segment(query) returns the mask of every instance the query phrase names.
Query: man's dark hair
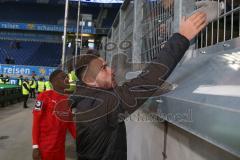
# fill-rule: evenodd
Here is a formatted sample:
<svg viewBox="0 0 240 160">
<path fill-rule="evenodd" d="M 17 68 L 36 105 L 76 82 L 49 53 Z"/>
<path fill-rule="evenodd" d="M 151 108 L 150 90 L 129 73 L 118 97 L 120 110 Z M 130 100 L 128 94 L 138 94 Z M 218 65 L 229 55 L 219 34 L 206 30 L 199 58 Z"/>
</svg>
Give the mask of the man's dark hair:
<svg viewBox="0 0 240 160">
<path fill-rule="evenodd" d="M 58 74 L 64 72 L 62 70 L 58 69 L 54 71 L 50 74 L 49 79 L 49 81 L 52 83 L 54 79 Z"/>
<path fill-rule="evenodd" d="M 94 55 L 98 57 L 100 57 L 100 55 L 98 51 L 93 49 L 89 49 L 86 53 L 86 55 Z"/>
<path fill-rule="evenodd" d="M 68 60 L 66 64 L 67 64 L 67 69 L 68 73 L 69 73 L 74 70 L 74 58 L 73 58 L 69 60 Z M 83 55 L 89 55 L 91 58 L 91 56 L 100 57 L 100 55 L 98 51 L 93 49 L 91 49 L 87 50 L 87 52 Z M 80 56 L 81 57 L 77 57 L 77 61 L 82 57 Z M 77 69 L 79 65 L 77 63 L 77 66 L 75 68 Z"/>
<path fill-rule="evenodd" d="M 100 55 L 90 54 L 86 54 L 81 56 L 80 55 L 77 59 L 76 68 L 76 75 L 81 83 L 82 81 L 82 75 L 86 69 L 87 67 L 90 63 L 92 61 L 100 57 L 98 56 Z"/>
</svg>

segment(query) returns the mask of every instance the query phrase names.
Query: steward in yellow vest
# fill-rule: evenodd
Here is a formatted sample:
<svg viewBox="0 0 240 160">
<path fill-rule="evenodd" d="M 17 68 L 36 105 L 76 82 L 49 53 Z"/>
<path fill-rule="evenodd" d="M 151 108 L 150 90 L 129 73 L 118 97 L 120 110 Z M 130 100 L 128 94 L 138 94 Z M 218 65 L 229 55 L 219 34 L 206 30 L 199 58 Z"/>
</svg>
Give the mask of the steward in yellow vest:
<svg viewBox="0 0 240 160">
<path fill-rule="evenodd" d="M 35 91 L 37 87 L 37 82 L 35 78 L 36 77 L 32 77 L 32 79 L 30 81 L 30 98 L 36 98 L 35 93 Z"/>
<path fill-rule="evenodd" d="M 20 86 L 22 86 L 23 80 L 23 76 L 21 74 L 18 79 L 18 83 L 16 83 Z"/>
<path fill-rule="evenodd" d="M 0 75 L 0 84 L 4 84 L 3 77 L 4 76 Z"/>
<path fill-rule="evenodd" d="M 39 79 L 37 85 L 38 83 L 37 88 L 38 94 L 39 94 L 45 91 L 45 81 L 44 83 L 43 78 L 41 78 Z"/>
<path fill-rule="evenodd" d="M 78 79 L 75 73 L 75 71 L 71 71 L 68 75 L 69 81 L 70 86 L 68 90 L 67 88 L 67 91 L 72 92 L 74 92 L 76 89 L 76 83 Z"/>
<path fill-rule="evenodd" d="M 51 83 L 49 82 L 51 81 L 46 81 L 45 84 L 46 91 L 51 90 L 53 88 Z"/>
<path fill-rule="evenodd" d="M 27 103 L 28 98 L 29 96 L 30 90 L 30 86 L 28 82 L 28 80 L 29 79 L 25 78 L 22 85 L 22 92 L 24 99 L 24 103 L 23 108 L 28 108 Z"/>
<path fill-rule="evenodd" d="M 4 84 L 3 78 L 3 74 L 1 74 L 0 77 L 0 84 Z"/>
</svg>

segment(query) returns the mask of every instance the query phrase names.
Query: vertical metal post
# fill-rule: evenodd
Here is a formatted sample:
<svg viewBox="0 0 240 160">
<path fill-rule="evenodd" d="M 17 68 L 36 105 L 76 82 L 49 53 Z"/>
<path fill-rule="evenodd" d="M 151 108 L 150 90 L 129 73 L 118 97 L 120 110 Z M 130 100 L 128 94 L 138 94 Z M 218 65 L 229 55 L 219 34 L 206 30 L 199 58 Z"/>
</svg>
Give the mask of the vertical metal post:
<svg viewBox="0 0 240 160">
<path fill-rule="evenodd" d="M 220 11 L 218 6 L 218 14 L 217 27 L 217 43 L 219 43 L 219 21 Z M 218 0 L 218 5 L 220 2 L 220 0 Z"/>
<path fill-rule="evenodd" d="M 62 56 L 62 69 L 64 70 L 65 66 L 64 62 L 65 64 L 65 58 L 66 46 L 66 42 L 67 38 L 66 40 L 67 30 L 67 26 L 68 14 L 69 0 L 66 0 L 65 7 L 65 11 L 64 24 L 64 28 L 63 41 Z"/>
<path fill-rule="evenodd" d="M 134 11 L 133 16 L 134 21 L 133 30 L 133 53 L 132 58 L 134 63 L 141 62 L 142 60 L 141 53 L 141 49 L 143 42 L 142 44 L 143 39 L 141 38 L 143 38 L 142 34 L 143 36 L 142 30 L 145 25 L 141 24 L 145 22 L 142 21 L 143 17 L 143 0 L 137 0 L 139 1 L 134 1 L 134 5 L 133 7 Z"/>
<path fill-rule="evenodd" d="M 154 11 L 153 9 L 154 16 L 153 21 L 154 27 L 153 32 L 154 30 L 153 34 L 154 32 L 154 47 L 153 51 L 154 51 L 153 57 L 156 57 L 157 53 L 156 49 L 157 45 L 157 33 L 156 35 L 157 31 L 156 33 L 157 29 L 157 24 L 158 26 L 157 21 L 157 16 L 156 12 L 157 6 L 157 1 L 153 2 Z"/>
<path fill-rule="evenodd" d="M 80 20 L 80 13 L 81 7 L 80 9 L 81 5 L 81 1 L 79 0 L 78 3 L 78 7 L 77 22 L 77 28 L 76 32 L 75 47 L 75 66 L 76 64 L 76 59 L 78 50 L 78 46 L 79 32 L 79 28 L 80 22 L 79 24 Z M 81 48 L 80 49 L 81 51 Z"/>
<path fill-rule="evenodd" d="M 161 6 L 158 0 L 157 3 L 157 16 L 156 20 L 157 26 L 157 55 L 160 51 L 160 50 L 161 37 L 160 37 L 161 23 L 159 21 L 161 14 L 160 16 L 160 11 L 161 7 L 160 9 Z"/>
<path fill-rule="evenodd" d="M 224 41 L 226 41 L 226 7 L 224 9 Z M 224 1 L 225 7 L 226 5 L 226 0 L 224 0 Z"/>
<path fill-rule="evenodd" d="M 214 22 L 212 22 L 211 25 L 211 45 L 213 45 L 213 41 L 215 40 L 213 40 L 214 32 Z M 214 0 L 210 0 L 212 1 Z M 218 3 L 218 5 L 219 5 L 219 4 Z"/>
<path fill-rule="evenodd" d="M 82 33 L 83 31 L 83 24 L 81 27 L 81 36 L 80 47 L 80 51 L 81 53 L 83 39 Z M 81 20 L 83 23 L 83 18 Z"/>
<path fill-rule="evenodd" d="M 231 16 L 231 39 L 233 39 L 233 17 L 234 19 L 233 15 L 234 13 L 232 11 Z M 234 9 L 233 4 L 234 6 L 233 0 L 232 0 L 231 5 L 231 10 L 233 10 Z"/>
<path fill-rule="evenodd" d="M 211 29 L 212 27 L 211 32 L 211 45 L 213 45 L 213 43 L 214 39 L 213 41 L 214 33 L 214 22 L 211 23 Z"/>
<path fill-rule="evenodd" d="M 206 27 L 205 36 L 206 36 L 205 39 L 205 47 L 209 46 L 208 45 L 208 26 Z"/>
<path fill-rule="evenodd" d="M 152 1 L 147 2 L 149 3 L 149 8 L 150 18 L 149 22 L 150 24 L 150 29 L 151 29 L 149 33 L 151 34 L 150 39 L 149 37 L 150 41 L 150 45 L 149 50 L 150 54 L 149 52 L 150 56 L 150 60 L 154 59 L 153 58 L 153 49 L 152 51 L 153 45 L 153 30 L 154 28 L 152 20 L 153 19 L 152 6 Z"/>
<path fill-rule="evenodd" d="M 174 3 L 174 22 L 173 26 L 174 24 L 174 28 L 173 32 L 178 32 L 179 30 L 179 26 L 181 19 L 183 15 L 183 2 L 185 1 L 181 0 L 175 0 Z"/>
</svg>

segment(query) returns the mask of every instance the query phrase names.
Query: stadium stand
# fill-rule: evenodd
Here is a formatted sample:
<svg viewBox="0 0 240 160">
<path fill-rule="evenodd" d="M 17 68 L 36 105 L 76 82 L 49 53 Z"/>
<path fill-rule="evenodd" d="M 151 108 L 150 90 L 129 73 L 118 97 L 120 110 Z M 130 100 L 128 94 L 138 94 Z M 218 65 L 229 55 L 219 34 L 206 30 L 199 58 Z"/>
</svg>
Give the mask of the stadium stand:
<svg viewBox="0 0 240 160">
<path fill-rule="evenodd" d="M 9 57 L 15 60 L 15 64 L 22 65 L 22 64 L 26 65 L 43 66 L 56 66 L 60 63 L 61 53 L 61 44 L 34 42 L 20 42 L 20 49 L 14 49 L 10 48 L 10 45 L 11 41 L 0 41 L 0 55 L 1 53 L 0 59 L 0 63 L 3 64 L 5 63 L 5 58 Z"/>
<path fill-rule="evenodd" d="M 34 56 L 30 57 L 26 60 L 26 64 L 28 65 L 41 66 L 50 66 L 54 67 L 59 65 L 60 64 L 61 54 L 61 45 L 59 44 L 41 43 L 38 49 L 34 54 Z"/>
<path fill-rule="evenodd" d="M 0 21 L 11 22 L 31 23 L 50 24 L 58 24 L 58 21 L 63 19 L 64 15 L 64 5 L 50 5 L 46 4 L 28 3 L 16 3 L 8 2 L 0 5 L 0 12 L 5 14 L 0 14 Z M 93 15 L 93 19 L 96 19 L 100 11 L 100 7 L 96 5 L 91 7 L 88 5 L 82 5 L 81 8 L 81 12 L 85 14 L 91 14 Z M 75 20 L 76 22 L 77 10 L 77 6 L 75 5 L 71 5 L 69 11 L 69 20 Z"/>
<path fill-rule="evenodd" d="M 0 22 L 9 22 L 35 24 L 50 24 L 54 25 L 58 24 L 62 25 L 64 16 L 64 3 L 59 3 L 59 1 L 49 1 L 49 3 L 40 3 L 37 1 L 17 0 L 19 1 L 7 1 L 1 2 L 0 8 L 0 12 L 5 14 L 0 14 Z M 61 44 L 56 44 L 59 42 L 49 43 L 43 43 L 46 41 L 42 40 L 41 42 L 32 42 L 29 38 L 29 42 L 26 38 L 21 40 L 19 49 L 11 48 L 12 41 L 2 38 L 5 40 L 0 40 L 0 64 L 6 64 L 6 59 L 9 58 L 14 60 L 14 64 L 19 65 L 46 66 L 54 67 L 60 65 L 61 55 Z M 90 6 L 89 3 L 81 3 L 81 13 L 86 14 L 91 14 L 93 19 L 93 24 L 98 17 L 102 9 L 107 10 L 107 13 L 102 22 L 102 24 L 97 27 L 104 28 L 110 28 L 120 8 L 120 4 L 105 5 L 92 3 Z M 69 10 L 69 25 L 75 25 L 77 17 L 77 7 L 76 2 L 71 2 Z M 55 35 L 59 35 L 60 33 L 47 32 L 43 34 Z M 18 31 L 17 33 L 27 34 L 30 31 Z M 36 31 L 35 34 L 41 34 L 44 32 Z"/>
<path fill-rule="evenodd" d="M 4 14 L 0 14 L 0 17 L 1 21 L 12 22 L 30 23 L 57 24 L 58 20 L 63 19 L 64 15 L 64 6 L 60 5 L 54 6 L 54 10 L 53 11 L 53 6 L 42 4 L 32 4 L 12 3 L 4 3 L 0 5 L 0 7 L 1 13 L 5 13 Z M 73 9 L 69 10 L 69 19 L 76 19 L 76 11 L 73 7 Z"/>
</svg>

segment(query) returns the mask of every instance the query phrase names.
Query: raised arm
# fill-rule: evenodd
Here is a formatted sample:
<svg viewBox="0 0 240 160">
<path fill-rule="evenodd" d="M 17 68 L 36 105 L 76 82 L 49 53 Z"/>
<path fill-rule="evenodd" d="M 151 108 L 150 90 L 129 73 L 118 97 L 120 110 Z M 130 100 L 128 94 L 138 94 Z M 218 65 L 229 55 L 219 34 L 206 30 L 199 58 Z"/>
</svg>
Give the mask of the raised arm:
<svg viewBox="0 0 240 160">
<path fill-rule="evenodd" d="M 183 18 L 180 24 L 179 33 L 175 33 L 169 40 L 165 45 L 163 49 L 158 53 L 155 59 L 150 63 L 148 65 L 143 71 L 137 78 L 133 79 L 129 82 L 127 82 L 122 86 L 116 88 L 116 92 L 121 100 L 124 112 L 125 110 L 130 114 L 140 107 L 146 100 L 150 97 L 155 93 L 160 90 L 159 95 L 167 91 L 160 87 L 163 83 L 168 77 L 174 69 L 185 53 L 189 47 L 190 43 L 189 41 L 193 39 L 206 25 L 206 14 L 197 12 L 188 18 Z"/>
</svg>

